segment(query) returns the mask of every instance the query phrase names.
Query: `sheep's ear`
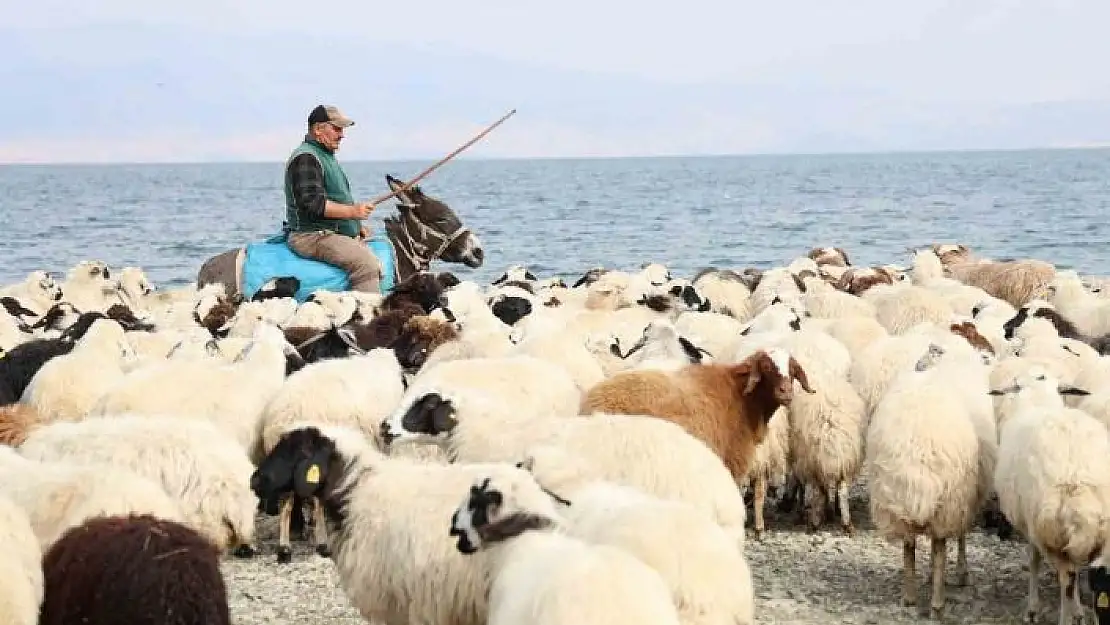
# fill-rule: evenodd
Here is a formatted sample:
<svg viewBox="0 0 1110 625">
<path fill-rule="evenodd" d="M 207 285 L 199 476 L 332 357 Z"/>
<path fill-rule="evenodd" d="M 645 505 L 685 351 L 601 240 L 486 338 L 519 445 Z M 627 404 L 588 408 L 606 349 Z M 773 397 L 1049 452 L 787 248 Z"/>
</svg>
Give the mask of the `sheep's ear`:
<svg viewBox="0 0 1110 625">
<path fill-rule="evenodd" d="M 993 396 L 1001 396 L 1005 394 L 1005 391 L 1000 389 L 992 389 L 988 391 L 988 395 Z"/>
<path fill-rule="evenodd" d="M 709 354 L 695 345 L 685 337 L 679 336 L 678 340 L 681 346 L 691 363 L 701 363 L 703 356 L 703 352 Z"/>
<path fill-rule="evenodd" d="M 789 364 L 789 375 L 800 384 L 804 390 L 811 394 L 815 393 L 814 389 L 809 385 L 808 378 L 804 370 L 795 358 L 790 357 Z"/>
<path fill-rule="evenodd" d="M 834 247 L 834 251 L 835 250 L 840 253 L 844 261 L 846 266 L 850 266 L 851 264 L 850 260 L 848 255 L 844 249 L 840 247 Z"/>
<path fill-rule="evenodd" d="M 532 456 L 528 456 L 523 460 L 517 463 L 516 462 L 516 467 L 524 470 L 530 472 L 534 471 L 535 462 L 535 458 Z"/>
<path fill-rule="evenodd" d="M 1091 394 L 1089 391 L 1073 386 L 1063 385 L 1058 388 L 1058 393 L 1064 395 L 1083 396 L 1087 396 Z"/>
<path fill-rule="evenodd" d="M 752 366 L 751 362 L 744 362 L 734 367 L 733 371 L 733 375 L 736 380 L 744 382 L 743 395 L 747 395 L 754 391 L 760 380 L 760 374 L 757 368 Z"/>
</svg>

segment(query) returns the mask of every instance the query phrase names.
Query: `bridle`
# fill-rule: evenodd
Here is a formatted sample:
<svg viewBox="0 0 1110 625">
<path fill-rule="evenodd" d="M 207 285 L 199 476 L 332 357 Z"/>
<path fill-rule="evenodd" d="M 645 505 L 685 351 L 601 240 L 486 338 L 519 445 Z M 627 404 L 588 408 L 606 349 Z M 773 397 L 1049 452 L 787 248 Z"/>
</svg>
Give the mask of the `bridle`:
<svg viewBox="0 0 1110 625">
<path fill-rule="evenodd" d="M 398 253 L 403 255 L 417 271 L 426 271 L 434 260 L 439 259 L 449 246 L 461 237 L 471 232 L 467 226 L 462 225 L 450 234 L 445 234 L 433 228 L 422 221 L 415 212 L 415 207 L 410 204 L 405 204 L 398 207 L 401 212 L 399 223 L 404 239 L 395 246 Z M 415 223 L 420 229 L 420 238 L 424 240 L 431 238 L 440 239 L 439 245 L 429 253 L 429 246 L 420 240 L 415 239 L 410 231 L 410 221 Z M 410 218 L 406 219 L 403 209 L 407 209 Z"/>
</svg>

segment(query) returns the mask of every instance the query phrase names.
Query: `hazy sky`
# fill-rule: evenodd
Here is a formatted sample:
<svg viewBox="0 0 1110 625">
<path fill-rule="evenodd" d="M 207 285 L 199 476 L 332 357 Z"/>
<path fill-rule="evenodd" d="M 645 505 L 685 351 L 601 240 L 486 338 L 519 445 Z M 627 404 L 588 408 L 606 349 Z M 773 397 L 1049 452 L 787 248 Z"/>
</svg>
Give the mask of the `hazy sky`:
<svg viewBox="0 0 1110 625">
<path fill-rule="evenodd" d="M 519 114 L 472 152 L 473 156 L 535 156 L 999 148 L 1110 144 L 1110 40 L 1104 32 L 1110 13 L 1107 0 L 1002 0 L 956 1 L 796 0 L 775 3 L 719 0 L 658 1 L 411 1 L 406 3 L 196 0 L 186 3 L 39 0 L 32 4 L 0 0 L 0 79 L 6 87 L 0 103 L 0 161 L 282 160 L 303 131 L 304 116 L 319 99 L 333 101 L 359 121 L 344 146 L 345 158 L 426 158 L 444 153 L 512 107 Z"/>
</svg>

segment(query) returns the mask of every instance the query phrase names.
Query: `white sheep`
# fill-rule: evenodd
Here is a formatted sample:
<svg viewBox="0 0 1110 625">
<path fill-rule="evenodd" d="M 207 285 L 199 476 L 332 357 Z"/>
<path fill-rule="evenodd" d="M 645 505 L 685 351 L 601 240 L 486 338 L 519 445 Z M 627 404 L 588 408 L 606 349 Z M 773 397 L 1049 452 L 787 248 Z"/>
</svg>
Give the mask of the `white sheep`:
<svg viewBox="0 0 1110 625">
<path fill-rule="evenodd" d="M 1057 272 L 1047 286 L 1047 299 L 1059 313 L 1072 322 L 1080 332 L 1087 336 L 1102 336 L 1110 333 L 1110 300 L 1087 291 L 1075 270 L 1063 270 Z"/>
<path fill-rule="evenodd" d="M 608 625 L 622 623 L 679 625 L 679 616 L 663 578 L 656 571 L 620 547 L 587 542 L 568 535 L 556 506 L 558 496 L 544 491 L 526 471 L 518 471 L 514 474 L 479 475 L 463 493 L 462 502 L 450 517 L 450 535 L 458 537 L 457 549 L 464 554 L 485 554 L 489 559 L 483 564 L 491 579 L 487 625 L 511 625 L 527 623 L 538 625 Z"/>
<path fill-rule="evenodd" d="M 74 423 L 64 422 L 52 423 L 33 430 L 19 448 L 20 454 L 29 459 L 42 462 L 68 462 L 89 466 L 125 469 L 161 485 L 169 496 L 180 505 L 188 525 L 210 539 L 221 551 L 234 551 L 242 555 L 252 555 L 257 501 L 249 487 L 249 479 L 254 466 L 237 443 L 221 435 L 220 431 L 213 423 L 170 417 L 134 416 L 120 415 Z"/>
<path fill-rule="evenodd" d="M 40 315 L 45 313 L 52 306 L 62 300 L 63 293 L 59 284 L 49 273 L 41 270 L 36 270 L 29 273 L 22 282 L 0 288 L 0 296 L 10 296 L 16 298 L 22 306 Z"/>
<path fill-rule="evenodd" d="M 6 625 L 36 625 L 39 620 L 39 614 L 44 592 L 44 576 L 42 568 L 42 552 L 27 514 L 23 509 L 4 495 L 0 495 L 0 544 L 5 545 L 0 552 L 0 577 L 5 581 L 0 587 L 0 621 Z"/>
<path fill-rule="evenodd" d="M 447 530 L 452 512 L 475 478 L 507 472 L 525 472 L 505 463 L 476 464 L 441 464 L 384 456 L 357 430 L 333 425 L 325 428 L 307 428 L 281 442 L 260 464 L 254 481 L 262 498 L 292 483 L 299 497 L 319 497 L 327 510 L 328 539 L 341 586 L 351 603 L 367 621 L 387 625 L 485 625 L 488 585 L 484 555 L 470 559 L 460 557 Z"/>
<path fill-rule="evenodd" d="M 561 366 L 539 358 L 518 355 L 499 358 L 474 358 L 443 362 L 430 367 L 426 365 L 411 381 L 393 415 L 399 418 L 411 411 L 419 411 L 423 409 L 419 403 L 431 401 L 429 397 L 435 396 L 437 403 L 446 402 L 451 404 L 459 419 L 488 414 L 521 413 L 536 416 L 577 415 L 582 393 L 572 376 Z"/>
<path fill-rule="evenodd" d="M 173 359 L 132 371 L 104 394 L 96 403 L 89 416 L 124 414 L 172 415 L 213 421 L 242 445 L 253 460 L 258 452 L 260 420 L 265 405 L 284 383 L 287 355 L 293 351 L 278 327 L 265 323 L 256 329 L 256 335 L 231 364 L 225 364 L 209 359 Z"/>
<path fill-rule="evenodd" d="M 448 457 L 458 462 L 517 462 L 535 445 L 548 444 L 573 452 L 589 476 L 633 487 L 662 498 L 688 502 L 702 510 L 730 533 L 738 545 L 743 545 L 746 512 L 742 496 L 731 473 L 714 451 L 679 425 L 665 420 L 638 415 L 595 414 L 590 416 L 538 417 L 527 414 L 503 414 L 492 417 L 465 415 L 456 419 L 450 404 L 436 404 L 421 413 L 397 414 L 381 426 L 386 449 L 400 443 L 427 443 L 442 447 Z M 659 458 L 668 458 L 667 470 L 659 471 Z"/>
<path fill-rule="evenodd" d="M 987 380 L 987 367 L 973 356 L 933 345 L 922 353 L 915 365 L 899 372 L 876 407 L 867 430 L 866 457 L 871 514 L 880 535 L 903 543 L 903 602 L 909 606 L 918 602 L 915 572 L 916 536 L 922 533 L 930 538 L 932 553 L 931 566 L 932 574 L 931 613 L 938 618 L 944 610 L 944 573 L 948 539 L 957 538 L 957 577 L 961 585 L 967 584 L 966 537 L 990 491 L 997 446 Z"/>
<path fill-rule="evenodd" d="M 710 311 L 721 314 L 727 315 L 741 322 L 747 321 L 751 316 L 751 306 L 749 300 L 751 293 L 738 274 L 728 270 L 719 270 L 712 269 L 697 273 L 691 284 L 710 302 Z"/>
<path fill-rule="evenodd" d="M 1110 541 L 1110 435 L 1105 426 L 1081 410 L 1065 407 L 1060 392 L 1076 392 L 1075 388 L 1063 386 L 1047 368 L 1037 367 L 1016 377 L 1011 385 L 990 391 L 995 395 L 1013 395 L 1000 421 L 999 457 L 994 476 L 1001 511 L 1029 543 L 1029 593 L 1027 599 L 1026 618 L 1031 621 L 1037 618 L 1040 608 L 1037 584 L 1042 558 L 1047 558 L 1057 572 L 1060 586 L 1060 624 L 1069 624 L 1082 617 L 1077 581 L 1079 569 L 1104 560 Z"/>
<path fill-rule="evenodd" d="M 45 552 L 65 531 L 97 516 L 149 514 L 163 519 L 184 522 L 184 514 L 179 504 L 157 483 L 129 471 L 109 466 L 86 466 L 68 462 L 37 462 L 24 457 L 11 447 L 0 445 L 0 496 L 6 496 L 27 512 L 41 549 Z"/>
<path fill-rule="evenodd" d="M 70 268 L 61 287 L 65 300 L 83 312 L 104 311 L 113 304 L 122 303 L 119 293 L 119 283 L 111 277 L 111 273 L 107 265 L 101 261 L 91 260 L 83 260 Z"/>
<path fill-rule="evenodd" d="M 603 379 L 605 374 L 598 359 L 582 344 L 568 341 L 558 333 L 548 333 L 535 336 L 528 336 L 516 344 L 510 355 L 522 355 L 534 357 L 554 363 L 565 369 L 573 379 L 579 390 L 583 393 Z"/>
<path fill-rule="evenodd" d="M 37 371 L 24 391 L 20 401 L 33 406 L 45 420 L 78 420 L 86 415 L 105 391 L 125 376 L 135 358 L 135 354 L 123 328 L 112 319 L 96 319 L 69 353 L 50 359 Z"/>
<path fill-rule="evenodd" d="M 652 496 L 639 489 L 590 478 L 588 468 L 561 448 L 543 445 L 530 449 L 519 465 L 533 474 L 540 485 L 572 501 L 573 505 L 560 508 L 568 533 L 593 544 L 604 544 L 624 549 L 657 571 L 667 583 L 683 625 L 748 624 L 753 622 L 753 593 L 749 567 L 733 537 L 702 511 L 687 503 Z"/>
</svg>

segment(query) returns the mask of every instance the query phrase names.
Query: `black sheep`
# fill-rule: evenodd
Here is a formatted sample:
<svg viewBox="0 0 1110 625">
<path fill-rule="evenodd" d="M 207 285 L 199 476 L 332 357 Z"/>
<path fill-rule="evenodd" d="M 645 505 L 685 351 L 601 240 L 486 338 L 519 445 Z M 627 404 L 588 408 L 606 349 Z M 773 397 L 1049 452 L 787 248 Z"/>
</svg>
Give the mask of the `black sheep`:
<svg viewBox="0 0 1110 625">
<path fill-rule="evenodd" d="M 60 337 L 52 339 L 37 339 L 24 342 L 7 351 L 4 357 L 0 359 L 0 405 L 8 405 L 17 402 L 34 376 L 45 363 L 55 357 L 70 353 L 75 345 L 85 334 L 94 321 L 107 318 L 103 313 L 94 312 L 82 314 L 77 321 L 63 331 Z"/>
<path fill-rule="evenodd" d="M 217 546 L 194 530 L 180 523 L 156 518 L 150 515 L 95 517 L 65 532 L 46 552 L 43 557 L 44 595 L 40 613 L 39 625 L 69 625 L 75 623 L 86 625 L 230 625 L 226 585 L 219 568 L 220 556 Z"/>
</svg>

